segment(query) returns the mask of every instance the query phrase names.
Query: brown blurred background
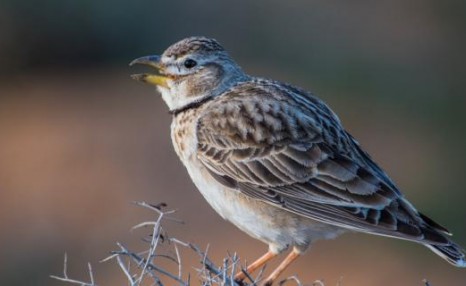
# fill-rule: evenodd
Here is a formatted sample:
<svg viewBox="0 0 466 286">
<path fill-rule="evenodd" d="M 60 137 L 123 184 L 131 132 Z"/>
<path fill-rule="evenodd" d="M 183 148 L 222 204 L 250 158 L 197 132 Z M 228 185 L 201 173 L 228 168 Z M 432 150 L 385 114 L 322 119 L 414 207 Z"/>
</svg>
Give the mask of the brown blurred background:
<svg viewBox="0 0 466 286">
<path fill-rule="evenodd" d="M 87 261 L 93 263 L 99 285 L 125 285 L 122 274 L 113 263 L 98 264 L 119 241 L 131 245 L 146 233 L 129 233 L 130 226 L 153 217 L 151 213 L 131 205 L 132 201 L 164 202 L 179 210 L 176 216 L 187 222 L 183 226 L 167 224 L 169 233 L 204 247 L 210 243 L 210 256 L 219 264 L 228 251 L 237 253 L 250 262 L 266 250 L 266 246 L 252 239 L 219 218 L 196 191 L 172 149 L 169 134 L 170 117 L 161 99 L 152 89 L 131 80 L 128 75 L 136 71 L 127 65 L 132 58 L 161 52 L 170 44 L 186 36 L 203 35 L 217 38 L 248 73 L 287 81 L 313 91 L 331 105 L 348 129 L 386 170 L 416 206 L 452 231 L 457 242 L 466 247 L 466 70 L 466 1 L 345 1 L 200 1 L 65 1 L 61 0 L 31 1 L 1 0 L 0 5 L 0 285 L 62 285 L 47 276 L 61 273 L 63 253 L 68 251 L 70 275 L 84 278 Z M 412 243 L 361 234 L 347 234 L 334 241 L 318 242 L 287 274 L 297 274 L 306 282 L 322 279 L 332 286 L 343 276 L 343 285 L 421 285 L 422 278 L 428 278 L 433 285 L 466 285 L 466 270 L 452 267 L 425 248 Z"/>
</svg>

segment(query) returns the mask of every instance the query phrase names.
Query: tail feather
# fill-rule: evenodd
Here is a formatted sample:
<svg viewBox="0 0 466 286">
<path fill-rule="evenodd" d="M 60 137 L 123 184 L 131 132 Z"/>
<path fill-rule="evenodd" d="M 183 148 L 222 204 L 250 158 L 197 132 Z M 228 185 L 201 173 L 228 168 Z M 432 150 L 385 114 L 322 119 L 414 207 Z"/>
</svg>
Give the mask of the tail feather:
<svg viewBox="0 0 466 286">
<path fill-rule="evenodd" d="M 425 244 L 425 247 L 426 246 L 438 255 L 453 265 L 457 267 L 466 267 L 466 263 L 465 252 L 461 247 L 456 244 L 452 242 L 449 243 L 451 244 L 445 245 L 440 245 L 442 244 L 437 245 L 433 244 Z"/>
<path fill-rule="evenodd" d="M 419 212 L 419 216 L 421 217 L 424 222 L 432 228 L 445 234 L 449 236 L 451 236 L 452 235 L 450 231 L 423 214 Z"/>
<path fill-rule="evenodd" d="M 466 251 L 447 237 L 453 235 L 447 229 L 421 213 L 418 213 L 420 218 L 423 220 L 423 226 L 422 230 L 424 235 L 424 241 L 420 240 L 419 242 L 423 244 L 435 253 L 448 262 L 453 265 L 457 267 L 462 267 L 466 268 Z"/>
</svg>

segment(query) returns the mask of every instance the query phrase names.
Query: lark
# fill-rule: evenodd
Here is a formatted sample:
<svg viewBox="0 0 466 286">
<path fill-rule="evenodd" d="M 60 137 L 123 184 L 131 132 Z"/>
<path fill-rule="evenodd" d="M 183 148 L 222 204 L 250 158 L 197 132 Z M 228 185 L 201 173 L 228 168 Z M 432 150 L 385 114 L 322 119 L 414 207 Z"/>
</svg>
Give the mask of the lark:
<svg viewBox="0 0 466 286">
<path fill-rule="evenodd" d="M 447 261 L 458 267 L 466 267 L 465 252 L 449 238 L 450 234 L 448 230 L 421 213 L 408 201 L 387 174 L 380 168 L 343 127 L 338 117 L 322 100 L 300 88 L 282 82 L 250 76 L 243 71 L 216 40 L 204 37 L 190 37 L 173 44 L 160 56 L 147 56 L 136 59 L 131 64 L 143 64 L 155 68 L 157 72 L 133 75 L 134 79 L 155 85 L 172 114 L 171 136 L 175 151 L 186 168 L 193 182 L 209 204 L 223 217 L 251 236 L 267 244 L 268 252 L 247 267 L 246 272 L 251 273 L 285 250 L 292 250 L 275 270 L 261 284 L 270 286 L 287 266 L 303 254 L 315 240 L 332 239 L 347 231 L 355 231 L 413 241 L 426 246 Z M 237 282 L 246 279 L 243 271 L 235 276 Z"/>
</svg>

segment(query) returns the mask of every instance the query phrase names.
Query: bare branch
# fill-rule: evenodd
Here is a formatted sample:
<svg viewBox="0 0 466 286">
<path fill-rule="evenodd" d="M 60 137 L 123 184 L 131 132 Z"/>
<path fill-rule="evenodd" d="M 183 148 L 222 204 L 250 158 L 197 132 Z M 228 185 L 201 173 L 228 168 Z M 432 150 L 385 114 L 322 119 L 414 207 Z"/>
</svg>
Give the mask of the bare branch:
<svg viewBox="0 0 466 286">
<path fill-rule="evenodd" d="M 176 210 L 163 210 L 167 205 L 163 203 L 154 205 L 143 202 L 134 202 L 139 206 L 154 212 L 156 216 L 154 220 L 141 222 L 132 227 L 131 231 L 147 227 L 151 228 L 151 234 L 142 240 L 145 245 L 145 250 L 138 252 L 133 251 L 117 241 L 118 250 L 114 251 L 100 262 L 116 261 L 130 286 L 150 285 L 145 282 L 152 282 L 152 285 L 163 286 L 166 279 L 172 282 L 167 284 L 172 286 L 174 281 L 179 286 L 189 286 L 191 279 L 190 273 L 184 273 L 182 257 L 183 252 L 180 246 L 198 255 L 201 265 L 200 269 L 197 269 L 201 284 L 205 286 L 247 286 L 257 286 L 265 270 L 265 265 L 254 278 L 241 266 L 239 256 L 235 253 L 224 258 L 221 265 L 217 266 L 208 256 L 209 247 L 204 251 L 194 244 L 170 237 L 164 232 L 162 225 L 165 220 L 181 223 L 183 221 L 170 217 Z M 63 270 L 63 276 L 49 276 L 52 278 L 70 284 L 85 286 L 97 286 L 94 277 L 92 266 L 88 262 L 88 269 L 90 282 L 86 282 L 69 278 L 67 271 L 67 255 L 65 252 Z M 178 269 L 176 274 L 170 272 L 160 266 L 158 258 L 166 259 L 176 263 Z M 280 286 L 292 284 L 299 286 L 303 285 L 296 276 L 291 276 L 279 282 Z M 235 274 L 239 268 L 244 272 L 247 280 L 239 283 L 234 280 Z M 317 280 L 311 285 L 324 286 L 323 281 Z M 424 286 L 431 286 L 428 281 L 424 280 Z M 342 286 L 340 278 L 336 286 Z"/>
<path fill-rule="evenodd" d="M 88 262 L 88 269 L 91 282 L 91 285 L 95 285 L 93 274 L 93 272 L 92 267 L 90 262 Z"/>
<path fill-rule="evenodd" d="M 90 282 L 86 282 L 69 278 L 67 271 L 67 262 L 68 264 L 67 257 L 67 253 L 65 253 L 64 258 L 63 271 L 63 275 L 62 277 L 54 275 L 50 275 L 51 278 L 71 284 L 74 284 L 84 286 L 97 286 L 94 281 L 94 279 L 91 265 L 92 264 L 88 263 L 88 269 L 90 278 Z"/>
<path fill-rule="evenodd" d="M 120 256 L 116 256 L 116 257 L 118 264 L 127 278 L 128 282 L 129 281 L 131 286 L 136 285 L 136 282 L 133 277 L 129 272 L 128 267 L 124 263 L 121 257 Z"/>
</svg>

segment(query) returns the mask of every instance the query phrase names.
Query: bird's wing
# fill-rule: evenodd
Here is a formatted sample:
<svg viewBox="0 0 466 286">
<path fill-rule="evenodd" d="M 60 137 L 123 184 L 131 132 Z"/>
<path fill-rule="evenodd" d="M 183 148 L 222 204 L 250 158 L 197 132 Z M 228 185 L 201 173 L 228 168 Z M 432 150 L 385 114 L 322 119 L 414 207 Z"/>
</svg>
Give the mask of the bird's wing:
<svg viewBox="0 0 466 286">
<path fill-rule="evenodd" d="M 388 177 L 359 147 L 357 143 L 342 128 L 336 115 L 322 102 L 311 95 L 290 86 L 267 84 L 258 81 L 237 86 L 210 104 L 201 116 L 197 126 L 198 148 L 197 156 L 217 181 L 230 188 L 238 190 L 244 194 L 297 214 L 330 224 L 360 231 L 418 241 L 424 241 L 432 243 L 446 243 L 445 238 L 437 232 L 446 230 L 427 219 L 414 209 L 402 196 Z"/>
</svg>

